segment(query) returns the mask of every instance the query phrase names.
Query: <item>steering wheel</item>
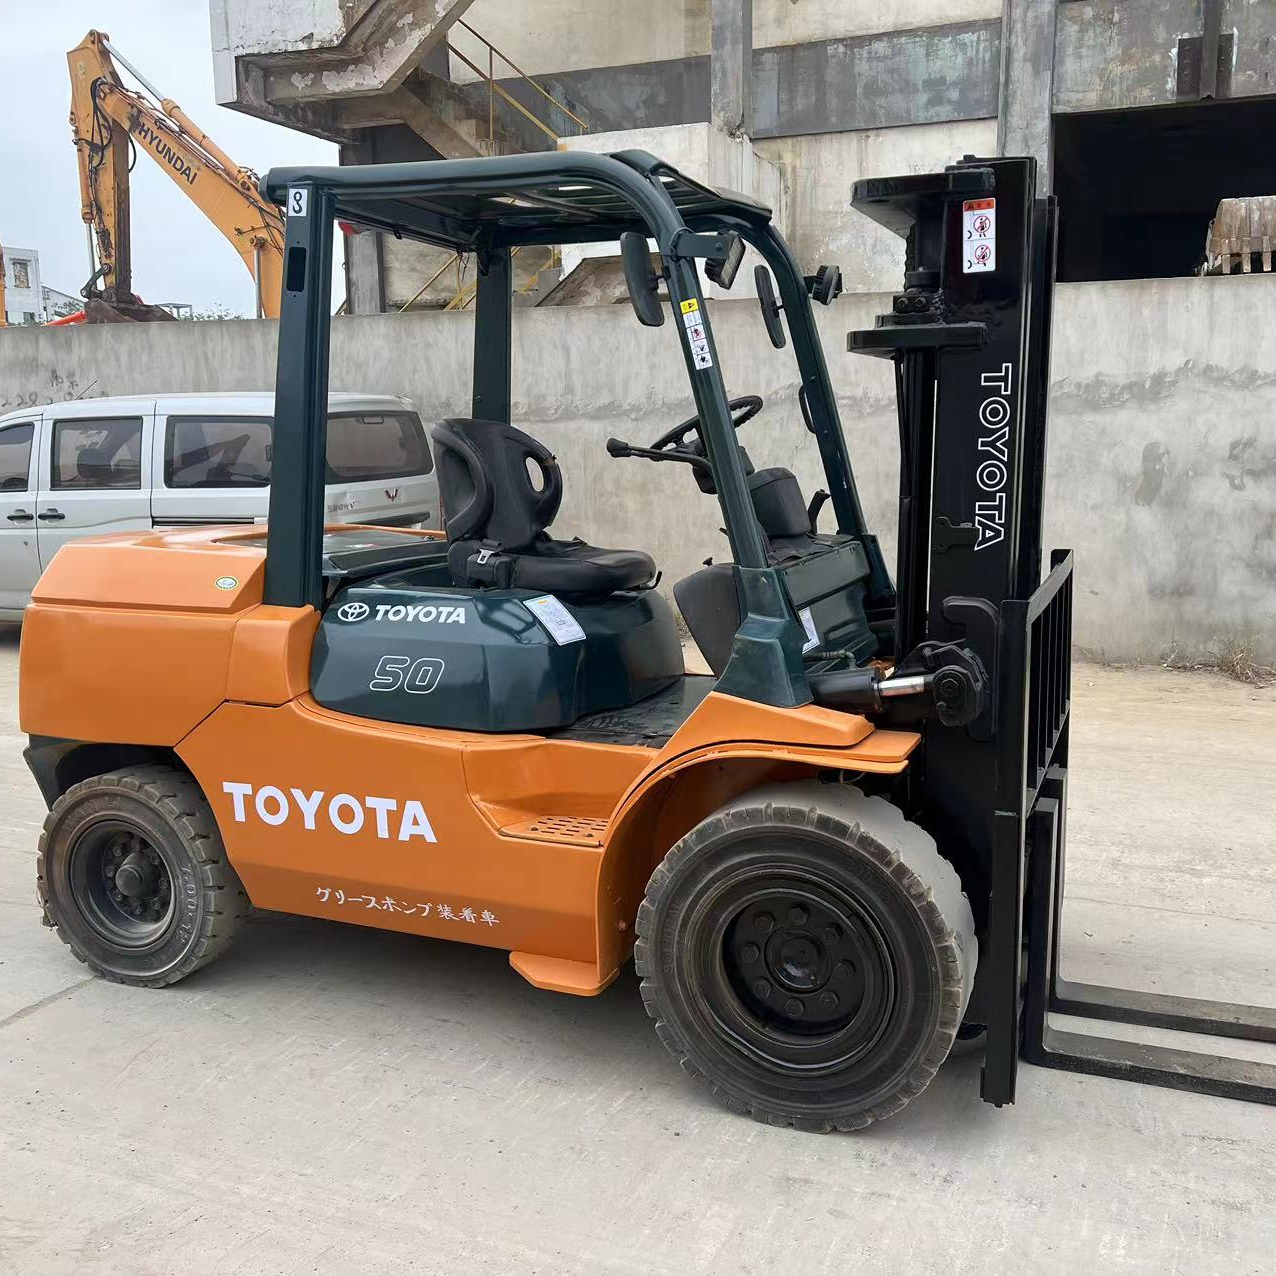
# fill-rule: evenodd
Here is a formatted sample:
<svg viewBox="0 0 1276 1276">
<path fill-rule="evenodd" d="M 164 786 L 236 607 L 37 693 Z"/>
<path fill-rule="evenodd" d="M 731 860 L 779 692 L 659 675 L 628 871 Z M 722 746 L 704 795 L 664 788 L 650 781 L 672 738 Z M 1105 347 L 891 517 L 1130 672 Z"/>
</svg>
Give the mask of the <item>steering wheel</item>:
<svg viewBox="0 0 1276 1276">
<path fill-rule="evenodd" d="M 687 440 L 689 436 L 700 433 L 701 421 L 698 415 L 688 419 L 659 437 L 650 447 L 655 451 L 684 451 L 691 450 Z M 736 431 L 760 412 L 763 406 L 763 399 L 756 395 L 747 395 L 729 400 L 727 406 L 732 415 L 732 426 Z"/>
</svg>

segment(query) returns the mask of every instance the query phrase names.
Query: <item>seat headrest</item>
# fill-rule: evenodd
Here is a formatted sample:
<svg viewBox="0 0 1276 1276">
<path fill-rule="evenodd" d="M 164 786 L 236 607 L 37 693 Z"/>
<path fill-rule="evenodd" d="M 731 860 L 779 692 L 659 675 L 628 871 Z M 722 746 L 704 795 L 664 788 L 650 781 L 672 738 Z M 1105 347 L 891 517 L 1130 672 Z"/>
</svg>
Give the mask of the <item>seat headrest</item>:
<svg viewBox="0 0 1276 1276">
<path fill-rule="evenodd" d="M 561 472 L 554 455 L 535 438 L 505 423 L 471 418 L 449 418 L 436 425 L 432 432 L 438 458 L 438 477 L 448 539 L 452 541 L 477 539 L 495 541 L 514 552 L 532 543 L 552 523 L 563 498 Z"/>
</svg>

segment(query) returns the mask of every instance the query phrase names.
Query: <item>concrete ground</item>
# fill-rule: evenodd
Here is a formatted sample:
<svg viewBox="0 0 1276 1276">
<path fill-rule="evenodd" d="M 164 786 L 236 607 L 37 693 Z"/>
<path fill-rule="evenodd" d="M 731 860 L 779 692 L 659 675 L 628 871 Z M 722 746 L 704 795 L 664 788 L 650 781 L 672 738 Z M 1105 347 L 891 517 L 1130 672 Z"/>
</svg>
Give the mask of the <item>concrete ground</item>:
<svg viewBox="0 0 1276 1276">
<path fill-rule="evenodd" d="M 274 915 L 255 917 L 227 957 L 172 990 L 137 991 L 96 981 L 38 921 L 33 854 L 44 808 L 21 760 L 15 707 L 17 630 L 0 628 L 0 1270 L 11 1272 L 230 1273 L 403 1271 L 452 1273 L 1065 1271 L 1270 1272 L 1276 1259 L 1276 1110 L 1023 1066 L 1017 1106 L 998 1112 L 978 1102 L 976 1060 L 956 1058 L 903 1114 L 858 1136 L 817 1137 L 768 1128 L 725 1114 L 683 1078 L 656 1040 L 629 974 L 594 1002 L 535 991 L 512 972 L 499 952 Z M 1276 985 L 1275 690 L 1256 690 L 1215 676 L 1077 666 L 1066 959 L 1070 976 L 1271 1003 Z"/>
</svg>

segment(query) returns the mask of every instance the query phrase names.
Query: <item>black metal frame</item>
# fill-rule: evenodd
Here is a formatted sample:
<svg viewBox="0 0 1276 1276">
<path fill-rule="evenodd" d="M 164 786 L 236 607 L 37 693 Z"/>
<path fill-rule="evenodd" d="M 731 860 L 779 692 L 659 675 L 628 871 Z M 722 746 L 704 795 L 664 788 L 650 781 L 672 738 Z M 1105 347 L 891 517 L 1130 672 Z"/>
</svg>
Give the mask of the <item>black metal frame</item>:
<svg viewBox="0 0 1276 1276">
<path fill-rule="evenodd" d="M 854 205 L 907 240 L 905 290 L 872 330 L 849 334 L 849 349 L 895 360 L 902 454 L 897 629 L 901 655 L 920 642 L 959 643 L 983 662 L 994 688 L 987 714 L 961 728 L 926 721 L 921 756 L 910 769 L 904 799 L 912 815 L 935 832 L 961 873 L 976 914 L 982 951 L 969 1021 L 987 1026 L 981 1096 L 997 1106 L 1014 1101 L 1019 1057 L 1042 1065 L 1276 1104 L 1276 1066 L 1056 1029 L 1050 1013 L 1264 1042 L 1276 1042 L 1276 1010 L 1074 983 L 1060 973 L 1060 932 L 1065 868 L 1073 575 L 1072 552 L 1055 551 L 1047 579 L 1040 580 L 1051 320 L 1058 219 L 1053 199 L 1036 198 L 1034 160 L 965 160 L 942 173 L 856 183 Z M 971 271 L 964 253 L 962 201 L 976 197 L 996 200 L 996 268 Z"/>
<path fill-rule="evenodd" d="M 264 194 L 286 207 L 287 227 L 276 390 L 275 479 L 271 489 L 265 599 L 274 605 L 322 607 L 320 553 L 329 318 L 331 226 L 338 219 L 477 255 L 473 412 L 476 417 L 509 421 L 512 304 L 510 254 L 517 245 L 612 241 L 633 230 L 655 240 L 664 263 L 671 309 L 682 336 L 682 307 L 700 311 L 712 364 L 697 368 L 688 341 L 679 340 L 733 556 L 744 618 L 719 690 L 774 705 L 798 705 L 812 699 L 800 656 L 805 637 L 779 574 L 767 559 L 731 423 L 710 317 L 704 310 L 694 252 L 701 232 L 735 230 L 761 253 L 777 276 L 799 367 L 803 398 L 822 457 L 839 531 L 862 540 L 872 566 L 871 601 L 892 603 L 894 594 L 875 539 L 867 530 L 803 276 L 764 205 L 698 184 L 650 155 L 637 151 L 608 155 L 568 152 L 408 164 L 272 170 L 261 183 Z"/>
</svg>

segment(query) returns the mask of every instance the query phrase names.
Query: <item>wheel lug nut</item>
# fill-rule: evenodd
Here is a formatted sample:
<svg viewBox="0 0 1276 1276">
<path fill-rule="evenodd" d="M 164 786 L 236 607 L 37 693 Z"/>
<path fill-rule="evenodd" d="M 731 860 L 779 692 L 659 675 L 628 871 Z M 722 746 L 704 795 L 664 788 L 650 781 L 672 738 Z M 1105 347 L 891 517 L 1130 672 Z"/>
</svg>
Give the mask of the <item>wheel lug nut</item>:
<svg viewBox="0 0 1276 1276">
<path fill-rule="evenodd" d="M 795 998 L 790 998 L 785 1004 L 784 1010 L 787 1017 L 794 1018 L 799 1018 L 803 1012 L 803 1005 L 801 1001 Z"/>
<path fill-rule="evenodd" d="M 822 936 L 825 942 L 831 944 L 835 944 L 841 939 L 842 935 L 840 928 L 835 925 L 828 925 L 823 929 Z"/>
<path fill-rule="evenodd" d="M 110 890 L 110 895 L 112 899 L 118 901 L 122 900 L 123 896 L 120 890 L 114 888 Z"/>
<path fill-rule="evenodd" d="M 855 973 L 855 964 L 847 959 L 839 962 L 836 968 L 836 974 L 841 978 L 851 978 Z"/>
<path fill-rule="evenodd" d="M 763 913 L 756 916 L 755 923 L 757 928 L 765 934 L 771 932 L 775 924 L 775 918 L 770 913 Z"/>
<path fill-rule="evenodd" d="M 795 925 L 802 925 L 808 920 L 808 913 L 806 909 L 800 906 L 795 906 L 789 910 L 789 920 Z"/>
<path fill-rule="evenodd" d="M 832 1011 L 836 1009 L 838 1005 L 838 998 L 836 994 L 830 990 L 822 993 L 819 999 L 820 1008 L 826 1011 Z"/>
<path fill-rule="evenodd" d="M 746 943 L 741 950 L 741 956 L 743 961 L 750 964 L 756 962 L 760 955 L 760 950 L 754 943 Z"/>
<path fill-rule="evenodd" d="M 768 980 L 760 979 L 753 984 L 753 991 L 756 996 L 761 999 L 765 999 L 769 997 L 772 990 L 772 986 Z"/>
</svg>

